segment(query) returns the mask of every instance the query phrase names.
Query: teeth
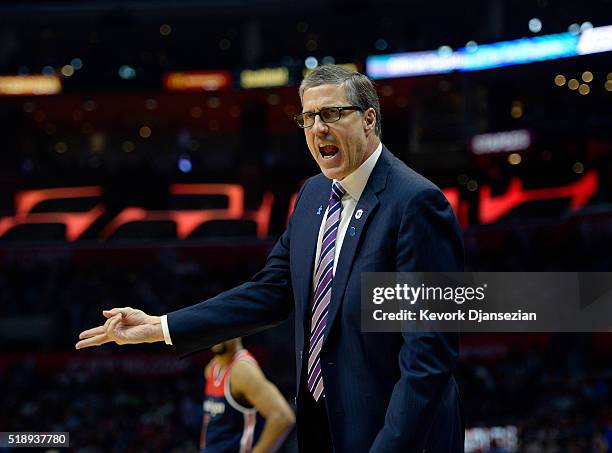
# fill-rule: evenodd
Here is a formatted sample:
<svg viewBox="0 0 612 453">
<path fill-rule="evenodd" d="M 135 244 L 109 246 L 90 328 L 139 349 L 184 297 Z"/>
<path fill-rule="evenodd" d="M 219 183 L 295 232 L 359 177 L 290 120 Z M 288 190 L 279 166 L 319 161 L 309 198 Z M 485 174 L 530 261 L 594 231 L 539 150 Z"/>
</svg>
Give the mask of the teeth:
<svg viewBox="0 0 612 453">
<path fill-rule="evenodd" d="M 322 144 L 324 145 L 319 145 L 319 151 L 323 160 L 328 160 L 332 159 L 338 154 L 339 150 L 336 145 L 330 144 Z M 334 153 L 332 154 L 326 154 L 325 150 L 327 146 L 332 146 L 336 148 Z"/>
</svg>

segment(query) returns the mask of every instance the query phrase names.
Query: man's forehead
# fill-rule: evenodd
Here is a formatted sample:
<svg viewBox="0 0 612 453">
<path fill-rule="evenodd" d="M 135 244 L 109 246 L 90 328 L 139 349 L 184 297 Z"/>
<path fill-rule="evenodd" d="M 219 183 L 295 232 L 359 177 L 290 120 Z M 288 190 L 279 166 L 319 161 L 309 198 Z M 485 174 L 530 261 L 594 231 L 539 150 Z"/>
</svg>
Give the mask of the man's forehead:
<svg viewBox="0 0 612 453">
<path fill-rule="evenodd" d="M 325 84 L 327 85 L 321 85 L 309 88 L 303 92 L 302 103 L 304 108 L 309 110 L 313 108 L 319 108 L 329 106 L 344 104 L 347 102 L 347 98 L 345 90 L 343 86 L 339 85 Z"/>
</svg>

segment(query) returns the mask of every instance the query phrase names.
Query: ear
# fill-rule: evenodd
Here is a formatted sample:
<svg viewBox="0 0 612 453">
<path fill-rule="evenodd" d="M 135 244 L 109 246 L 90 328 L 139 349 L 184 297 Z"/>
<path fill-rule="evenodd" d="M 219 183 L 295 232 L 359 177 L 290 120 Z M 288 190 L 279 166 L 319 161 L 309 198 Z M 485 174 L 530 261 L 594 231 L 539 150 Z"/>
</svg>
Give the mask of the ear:
<svg viewBox="0 0 612 453">
<path fill-rule="evenodd" d="M 366 133 L 366 135 L 368 135 L 374 131 L 376 126 L 376 120 L 377 122 L 376 114 L 374 109 L 370 107 L 364 113 L 364 129 Z"/>
</svg>

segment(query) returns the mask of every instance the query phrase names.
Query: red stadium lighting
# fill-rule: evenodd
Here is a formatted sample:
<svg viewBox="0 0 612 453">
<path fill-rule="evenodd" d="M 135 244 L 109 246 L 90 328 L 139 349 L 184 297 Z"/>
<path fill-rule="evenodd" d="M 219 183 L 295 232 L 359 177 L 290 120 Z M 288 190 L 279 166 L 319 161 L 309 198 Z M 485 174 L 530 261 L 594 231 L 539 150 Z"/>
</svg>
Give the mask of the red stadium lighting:
<svg viewBox="0 0 612 453">
<path fill-rule="evenodd" d="M 0 236 L 4 235 L 7 231 L 18 225 L 27 224 L 40 224 L 57 223 L 64 224 L 66 228 L 66 239 L 71 242 L 76 240 L 105 212 L 105 208 L 100 204 L 96 204 L 91 210 L 84 212 L 65 212 L 31 213 L 35 206 L 44 201 L 51 200 L 78 198 L 98 197 L 102 195 L 102 188 L 97 186 L 90 187 L 62 188 L 33 190 L 18 192 L 15 198 L 16 215 L 12 217 L 0 217 Z"/>
<path fill-rule="evenodd" d="M 480 223 L 487 224 L 494 223 L 517 206 L 531 201 L 544 200 L 559 198 L 570 198 L 570 209 L 574 211 L 584 206 L 597 190 L 598 186 L 598 174 L 594 171 L 590 171 L 584 175 L 581 179 L 573 183 L 564 186 L 529 190 L 524 190 L 521 180 L 517 178 L 512 179 L 506 193 L 498 196 L 493 196 L 490 186 L 486 185 L 481 188 L 479 196 L 480 200 L 479 209 L 479 217 Z"/>
</svg>

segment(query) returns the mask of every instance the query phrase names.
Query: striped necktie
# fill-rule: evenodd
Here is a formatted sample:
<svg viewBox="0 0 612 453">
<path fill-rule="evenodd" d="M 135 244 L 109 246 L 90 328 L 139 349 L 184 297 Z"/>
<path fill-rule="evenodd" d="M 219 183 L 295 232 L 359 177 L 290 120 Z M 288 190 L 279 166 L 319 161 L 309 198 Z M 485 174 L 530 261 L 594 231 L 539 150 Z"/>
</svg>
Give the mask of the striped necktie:
<svg viewBox="0 0 612 453">
<path fill-rule="evenodd" d="M 324 337 L 323 332 L 327 324 L 328 308 L 331 298 L 336 237 L 340 221 L 340 216 L 342 207 L 341 200 L 345 193 L 345 189 L 337 182 L 333 182 L 331 191 L 319 258 L 315 274 L 315 289 L 313 298 L 308 366 L 308 388 L 316 402 L 324 393 L 323 377 L 321 372 L 320 353 Z"/>
</svg>

